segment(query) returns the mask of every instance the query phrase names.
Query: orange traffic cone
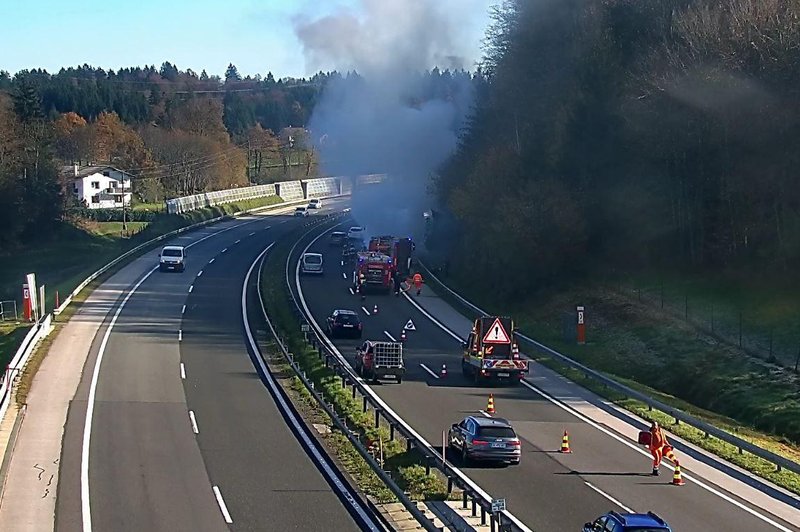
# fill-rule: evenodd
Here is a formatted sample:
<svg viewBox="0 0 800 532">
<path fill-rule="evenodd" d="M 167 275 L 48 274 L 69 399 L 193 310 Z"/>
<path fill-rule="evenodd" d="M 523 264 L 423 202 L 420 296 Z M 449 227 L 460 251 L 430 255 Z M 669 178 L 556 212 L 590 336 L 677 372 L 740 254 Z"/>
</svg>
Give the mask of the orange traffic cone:
<svg viewBox="0 0 800 532">
<path fill-rule="evenodd" d="M 486 413 L 490 414 L 494 414 L 496 412 L 495 410 L 494 403 L 493 394 L 490 393 L 488 400 L 488 404 L 486 409 Z"/>
<path fill-rule="evenodd" d="M 375 304 L 373 310 L 373 314 L 377 314 L 378 312 L 378 308 L 377 304 Z"/>
<path fill-rule="evenodd" d="M 682 476 L 679 461 L 675 460 L 675 465 L 672 483 L 672 485 L 681 486 L 685 485 L 685 481 L 682 478 Z"/>
<path fill-rule="evenodd" d="M 446 378 L 447 376 L 447 371 L 446 364 L 443 364 L 442 367 L 441 371 L 440 378 Z"/>
<path fill-rule="evenodd" d="M 569 436 L 567 431 L 565 430 L 563 435 L 561 447 L 560 452 L 563 453 L 571 453 L 570 447 L 569 444 Z"/>
</svg>

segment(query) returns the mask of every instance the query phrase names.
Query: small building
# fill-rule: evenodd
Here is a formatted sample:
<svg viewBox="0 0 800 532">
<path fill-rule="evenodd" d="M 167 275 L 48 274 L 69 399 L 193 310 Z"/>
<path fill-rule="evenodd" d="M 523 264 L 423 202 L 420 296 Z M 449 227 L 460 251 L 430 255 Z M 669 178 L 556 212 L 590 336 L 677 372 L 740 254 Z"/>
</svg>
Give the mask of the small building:
<svg viewBox="0 0 800 532">
<path fill-rule="evenodd" d="M 125 206 L 130 206 L 132 194 L 131 183 L 131 175 L 112 166 L 104 165 L 99 166 L 95 165 L 87 166 L 72 165 L 64 168 L 64 173 L 67 180 L 72 182 L 72 191 L 76 198 L 91 209 L 112 208 L 121 208 Z"/>
</svg>

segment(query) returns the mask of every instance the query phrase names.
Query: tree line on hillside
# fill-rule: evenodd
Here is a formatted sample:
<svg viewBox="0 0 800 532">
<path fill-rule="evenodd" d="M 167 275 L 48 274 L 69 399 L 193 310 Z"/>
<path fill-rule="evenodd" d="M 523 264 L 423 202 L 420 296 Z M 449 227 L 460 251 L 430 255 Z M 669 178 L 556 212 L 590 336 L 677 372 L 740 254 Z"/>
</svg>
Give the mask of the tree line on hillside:
<svg viewBox="0 0 800 532">
<path fill-rule="evenodd" d="M 438 175 L 438 191 L 458 221 L 463 260 L 451 261 L 456 269 L 460 263 L 474 275 L 495 279 L 495 289 L 508 296 L 602 268 L 681 268 L 711 271 L 793 272 L 800 259 L 800 180 L 796 177 L 800 155 L 800 0 L 533 0 L 506 0 L 494 10 L 482 67 L 486 79 L 458 152 Z"/>
</svg>

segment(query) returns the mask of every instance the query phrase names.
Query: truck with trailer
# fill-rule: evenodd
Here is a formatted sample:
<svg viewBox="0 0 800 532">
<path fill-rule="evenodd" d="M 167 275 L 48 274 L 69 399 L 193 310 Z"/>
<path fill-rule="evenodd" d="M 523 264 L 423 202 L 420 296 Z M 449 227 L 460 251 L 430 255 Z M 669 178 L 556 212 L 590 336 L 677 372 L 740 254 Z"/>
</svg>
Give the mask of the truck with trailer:
<svg viewBox="0 0 800 532">
<path fill-rule="evenodd" d="M 364 295 L 368 291 L 376 291 L 388 293 L 392 288 L 392 259 L 388 256 L 378 252 L 366 251 L 368 252 L 357 252 L 355 261 L 352 280 L 354 292 Z"/>
<path fill-rule="evenodd" d="M 521 358 L 513 320 L 509 317 L 489 316 L 483 316 L 475 320 L 467 341 L 463 343 L 462 371 L 465 377 L 471 378 L 477 385 L 485 382 L 503 382 L 518 383 L 529 371 L 528 361 Z"/>
<path fill-rule="evenodd" d="M 396 237 L 389 235 L 373 236 L 370 240 L 368 247 L 369 251 L 379 252 L 391 257 L 393 273 L 398 272 L 404 277 L 410 275 L 412 260 L 412 254 L 415 249 L 415 245 L 410 237 Z"/>
<path fill-rule="evenodd" d="M 401 384 L 405 371 L 403 356 L 403 345 L 399 342 L 377 341 L 366 341 L 360 346 L 356 348 L 356 357 L 355 368 L 358 375 L 365 379 L 376 382 L 380 379 L 392 378 Z"/>
</svg>

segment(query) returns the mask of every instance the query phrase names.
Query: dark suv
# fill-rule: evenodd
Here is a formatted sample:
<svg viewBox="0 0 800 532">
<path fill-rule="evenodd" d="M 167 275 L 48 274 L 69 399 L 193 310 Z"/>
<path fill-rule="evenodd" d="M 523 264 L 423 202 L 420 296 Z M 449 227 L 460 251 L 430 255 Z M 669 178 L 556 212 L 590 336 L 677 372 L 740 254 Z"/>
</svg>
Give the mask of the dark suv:
<svg viewBox="0 0 800 532">
<path fill-rule="evenodd" d="M 519 464 L 521 456 L 521 442 L 511 425 L 507 420 L 500 418 L 490 418 L 475 416 L 468 416 L 459 423 L 452 425 L 449 431 L 448 444 L 450 448 L 460 453 L 461 459 L 465 463 L 472 459 L 503 462 Z"/>
<path fill-rule="evenodd" d="M 583 532 L 671 532 L 671 529 L 665 521 L 651 511 L 645 514 L 635 513 L 620 513 L 611 511 L 592 522 L 584 524 Z"/>
<path fill-rule="evenodd" d="M 331 338 L 340 337 L 344 336 L 349 337 L 362 338 L 362 326 L 358 314 L 352 310 L 338 309 L 333 312 L 326 320 L 327 335 Z"/>
</svg>

